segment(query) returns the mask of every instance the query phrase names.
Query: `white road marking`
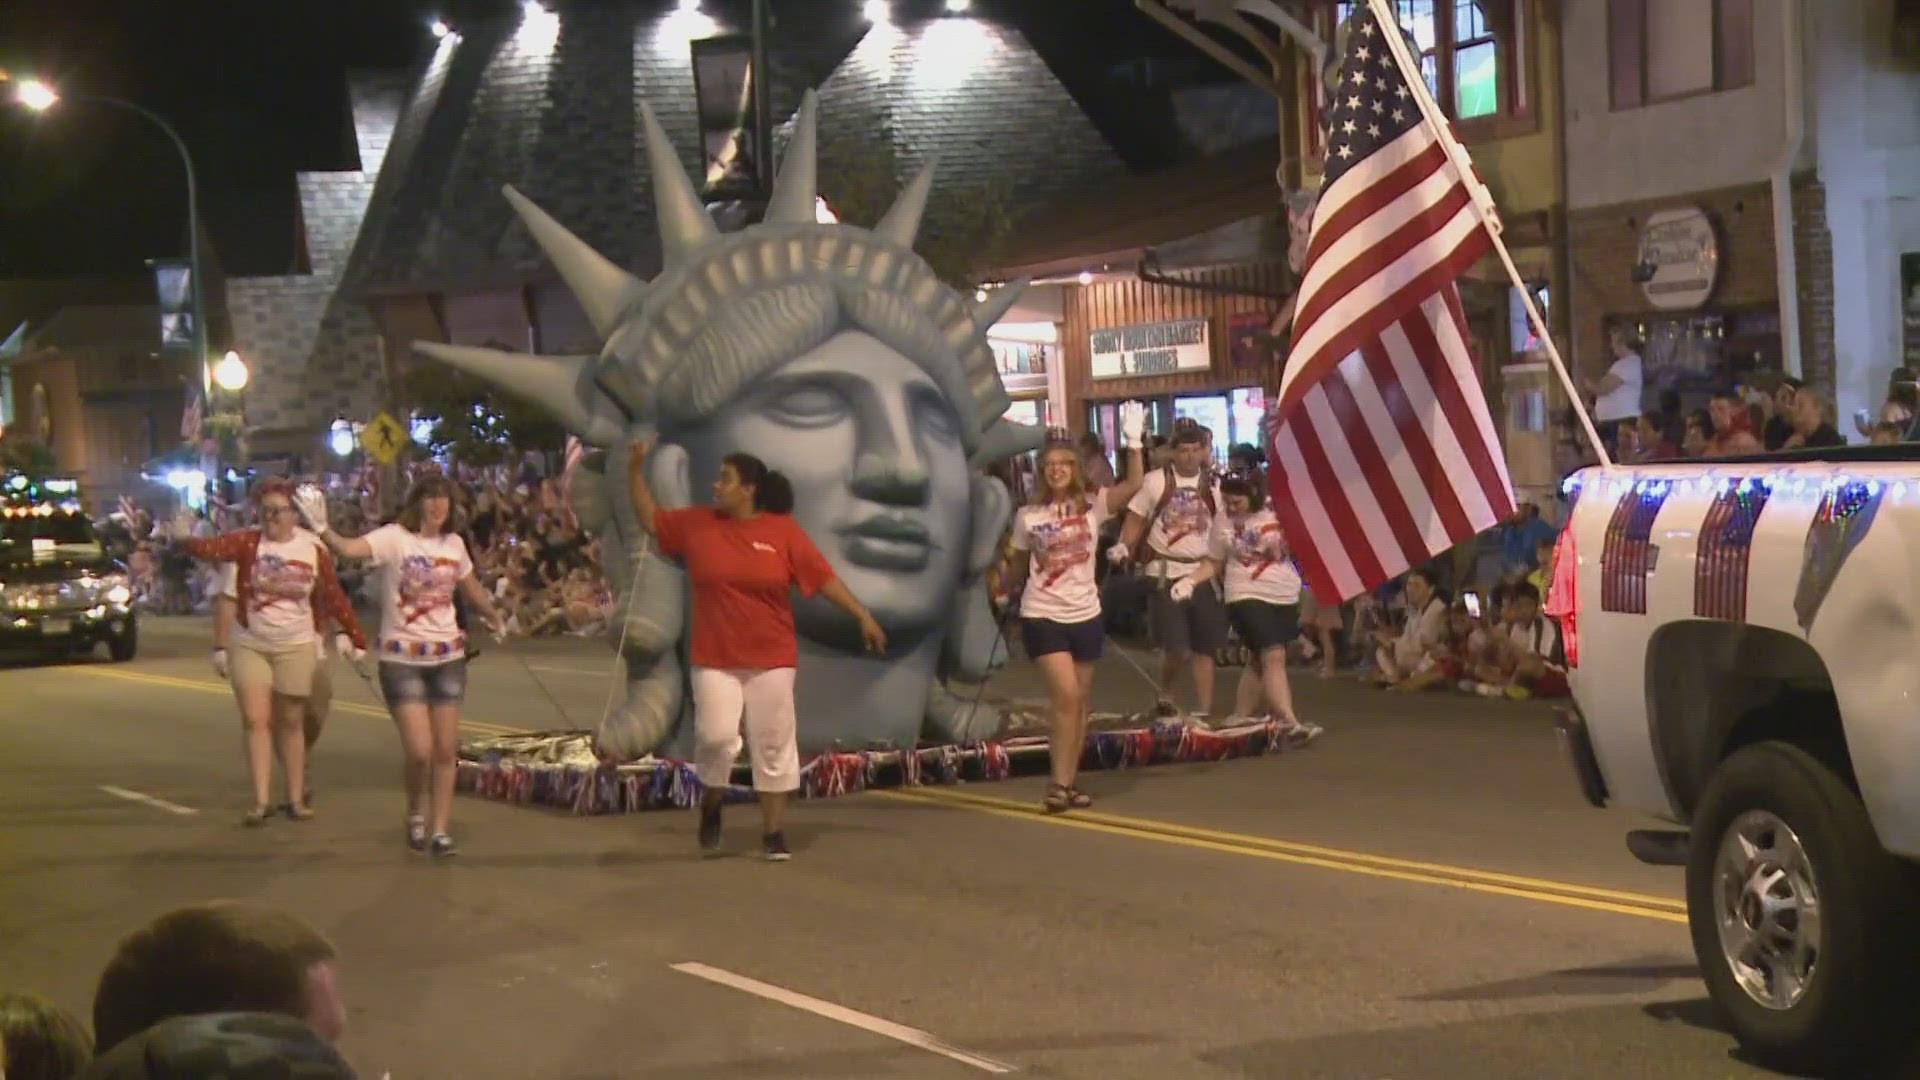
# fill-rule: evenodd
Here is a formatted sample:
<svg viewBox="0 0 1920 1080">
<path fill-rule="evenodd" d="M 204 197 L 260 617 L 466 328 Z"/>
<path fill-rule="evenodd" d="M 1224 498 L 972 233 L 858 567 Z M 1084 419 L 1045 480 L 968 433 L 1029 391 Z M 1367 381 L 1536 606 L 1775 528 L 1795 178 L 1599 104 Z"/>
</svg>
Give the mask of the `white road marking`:
<svg viewBox="0 0 1920 1080">
<path fill-rule="evenodd" d="M 99 790 L 118 798 L 155 807 L 177 815 L 188 816 L 199 814 L 199 810 L 138 792 L 109 785 L 99 785 Z"/>
<path fill-rule="evenodd" d="M 945 1057 L 988 1073 L 1005 1074 L 1017 1071 L 1015 1066 L 950 1045 L 931 1034 L 800 993 L 696 962 L 670 965 L 672 970 L 704 979 L 901 1042 Z"/>
</svg>

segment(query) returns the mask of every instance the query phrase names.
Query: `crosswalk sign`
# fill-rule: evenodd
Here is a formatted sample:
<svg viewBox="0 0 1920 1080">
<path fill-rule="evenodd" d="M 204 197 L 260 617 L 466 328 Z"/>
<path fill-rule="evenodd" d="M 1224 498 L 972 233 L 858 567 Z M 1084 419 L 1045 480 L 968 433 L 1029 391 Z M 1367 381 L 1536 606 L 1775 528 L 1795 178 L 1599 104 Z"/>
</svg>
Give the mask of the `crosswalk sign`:
<svg viewBox="0 0 1920 1080">
<path fill-rule="evenodd" d="M 408 440 L 408 434 L 405 428 L 387 412 L 381 411 L 361 432 L 360 445 L 370 458 L 382 465 L 392 465 Z"/>
</svg>

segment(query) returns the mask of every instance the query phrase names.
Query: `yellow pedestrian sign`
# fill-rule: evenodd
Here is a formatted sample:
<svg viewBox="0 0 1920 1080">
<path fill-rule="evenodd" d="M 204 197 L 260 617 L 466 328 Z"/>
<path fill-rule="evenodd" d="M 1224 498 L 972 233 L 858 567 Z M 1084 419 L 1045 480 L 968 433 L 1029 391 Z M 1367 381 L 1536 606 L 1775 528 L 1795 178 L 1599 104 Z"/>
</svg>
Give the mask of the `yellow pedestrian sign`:
<svg viewBox="0 0 1920 1080">
<path fill-rule="evenodd" d="M 360 445 L 370 458 L 382 465 L 390 465 L 395 461 L 408 439 L 408 431 L 387 412 L 383 411 L 364 427 L 360 436 Z"/>
</svg>

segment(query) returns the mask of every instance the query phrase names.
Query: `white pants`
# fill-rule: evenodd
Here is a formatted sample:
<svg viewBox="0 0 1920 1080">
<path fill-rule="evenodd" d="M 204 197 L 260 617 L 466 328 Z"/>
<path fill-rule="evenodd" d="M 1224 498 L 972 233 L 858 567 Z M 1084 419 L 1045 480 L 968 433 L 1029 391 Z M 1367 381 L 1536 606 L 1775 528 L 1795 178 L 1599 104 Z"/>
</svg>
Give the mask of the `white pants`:
<svg viewBox="0 0 1920 1080">
<path fill-rule="evenodd" d="M 798 790 L 800 770 L 794 697 L 795 669 L 727 669 L 695 667 L 692 672 L 692 688 L 695 708 L 695 766 L 701 783 L 710 787 L 726 787 L 741 747 L 743 726 L 752 765 L 754 790 L 773 794 Z"/>
</svg>

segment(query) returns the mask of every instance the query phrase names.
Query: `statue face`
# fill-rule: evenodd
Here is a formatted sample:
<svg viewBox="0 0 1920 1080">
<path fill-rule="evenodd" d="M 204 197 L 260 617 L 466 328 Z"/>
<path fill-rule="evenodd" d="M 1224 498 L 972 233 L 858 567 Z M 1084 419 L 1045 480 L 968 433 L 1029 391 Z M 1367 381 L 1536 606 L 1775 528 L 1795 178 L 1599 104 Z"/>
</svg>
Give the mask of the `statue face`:
<svg viewBox="0 0 1920 1080">
<path fill-rule="evenodd" d="M 679 438 L 689 455 L 692 490 L 702 491 L 717 478 L 723 456 L 736 450 L 754 454 L 790 479 L 797 499 L 794 515 L 851 590 L 893 637 L 907 639 L 945 624 L 963 571 L 972 522 L 970 478 L 958 415 L 937 385 L 913 362 L 866 333 L 846 330 L 752 383 L 700 427 Z M 846 630 L 838 610 L 817 600 L 797 607 L 797 629 L 807 637 L 839 643 Z"/>
</svg>

